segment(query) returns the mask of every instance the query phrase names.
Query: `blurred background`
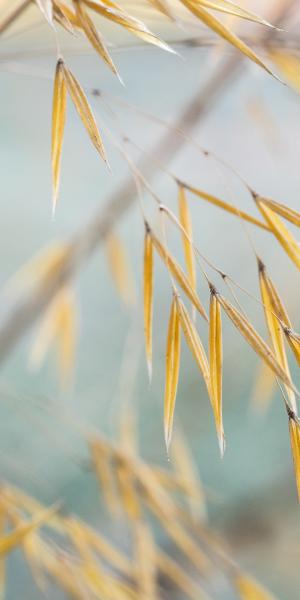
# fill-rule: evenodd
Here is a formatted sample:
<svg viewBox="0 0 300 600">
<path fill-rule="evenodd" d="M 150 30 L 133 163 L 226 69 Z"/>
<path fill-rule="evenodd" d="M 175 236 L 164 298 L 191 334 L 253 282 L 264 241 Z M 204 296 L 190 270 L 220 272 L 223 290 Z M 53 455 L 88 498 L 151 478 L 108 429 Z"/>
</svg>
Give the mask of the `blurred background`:
<svg viewBox="0 0 300 600">
<path fill-rule="evenodd" d="M 123 88 L 82 40 L 63 39 L 64 56 L 86 91 L 103 135 L 112 170 L 109 174 L 94 150 L 73 107 L 69 102 L 63 153 L 60 197 L 54 221 L 51 217 L 51 185 L 50 152 L 52 87 L 56 56 L 52 33 L 37 12 L 21 19 L 17 27 L 7 31 L 0 40 L 1 119 L 0 154 L 2 211 L 0 244 L 1 282 L 3 289 L 1 310 L 4 317 L 12 300 L 5 292 L 8 279 L 26 262 L 54 240 L 66 240 L 86 223 L 130 175 L 128 165 L 111 140 L 126 134 L 137 146 L 126 144 L 126 150 L 134 163 L 164 135 L 164 127 L 138 112 L 133 106 L 174 126 L 183 109 L 202 91 L 216 69 L 234 52 L 225 42 L 208 43 L 212 36 L 192 19 L 181 31 L 153 14 L 141 12 L 148 25 L 176 48 L 178 56 L 134 42 L 126 33 L 120 42 L 113 26 L 103 30 L 112 43 L 110 50 L 124 82 Z M 49 504 L 59 498 L 70 511 L 110 532 L 117 541 L 119 532 L 107 523 L 92 476 L 85 466 L 87 451 L 79 427 L 93 427 L 113 438 L 117 435 L 118 418 L 127 402 L 137 414 L 142 456 L 165 467 L 168 463 L 163 436 L 163 402 L 165 343 L 171 291 L 166 270 L 159 260 L 155 261 L 154 346 L 153 381 L 149 387 L 144 355 L 142 300 L 143 223 L 137 202 L 116 225 L 116 232 L 126 247 L 134 279 L 137 302 L 132 308 L 124 306 L 117 293 L 103 246 L 94 254 L 74 282 L 78 320 L 78 336 L 72 384 L 66 389 L 59 385 L 55 354 L 50 352 L 39 372 L 29 369 L 29 355 L 37 327 L 32 328 L 0 368 L 0 476 Z M 210 523 L 227 538 L 240 564 L 271 589 L 282 600 L 296 600 L 300 584 L 298 564 L 300 525 L 286 415 L 280 395 L 276 390 L 269 407 L 262 396 L 254 399 L 259 360 L 224 316 L 224 423 L 227 445 L 224 459 L 220 460 L 212 415 L 202 379 L 186 347 L 183 351 L 174 427 L 180 427 L 189 441 L 204 485 L 208 490 Z M 256 191 L 299 210 L 300 103 L 296 90 L 280 83 L 247 60 L 191 132 L 192 138 L 232 166 Z M 202 252 L 255 296 L 259 296 L 256 262 L 252 243 L 263 259 L 285 302 L 295 328 L 299 330 L 299 274 L 277 243 L 270 236 L 205 203 L 199 198 L 189 196 L 195 241 Z M 164 166 L 185 181 L 255 214 L 251 199 L 236 176 L 211 157 L 205 157 L 188 141 L 170 164 L 157 165 L 151 184 L 164 204 L 177 211 L 177 192 L 173 180 L 163 171 Z M 21 562 L 12 562 L 8 579 L 8 598 L 42 598 Z M 240 291 L 237 298 L 260 332 L 267 337 L 263 316 L 259 305 Z M 167 237 L 174 254 L 182 261 L 181 239 L 171 225 Z M 247 6 L 268 17 L 275 2 L 247 2 Z M 250 36 L 261 30 L 256 25 L 241 25 L 229 17 L 231 26 L 246 28 Z M 203 34 L 206 43 L 198 47 L 181 41 Z M 153 198 L 145 193 L 145 207 L 156 221 Z M 206 285 L 198 272 L 199 295 L 207 302 Z M 286 35 L 299 31 L 296 9 Z M 300 381 L 291 356 L 292 373 L 296 384 Z M 199 322 L 199 331 L 205 335 L 205 328 Z M 216 276 L 211 273 L 216 285 L 221 286 Z M 100 98 L 90 92 L 100 90 Z M 128 1 L 133 14 L 136 7 Z"/>
</svg>

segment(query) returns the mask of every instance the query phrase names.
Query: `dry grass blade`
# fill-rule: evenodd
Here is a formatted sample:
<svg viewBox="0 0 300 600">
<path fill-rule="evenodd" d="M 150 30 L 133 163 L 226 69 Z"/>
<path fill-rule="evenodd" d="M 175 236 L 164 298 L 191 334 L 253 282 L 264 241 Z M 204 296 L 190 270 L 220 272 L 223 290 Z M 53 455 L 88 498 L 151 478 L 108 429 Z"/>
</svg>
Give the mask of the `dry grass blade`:
<svg viewBox="0 0 300 600">
<path fill-rule="evenodd" d="M 81 0 L 73 0 L 73 2 L 78 20 L 80 26 L 84 32 L 87 38 L 96 51 L 108 66 L 114 74 L 119 77 L 118 72 L 109 53 L 94 24 L 87 13 Z"/>
<path fill-rule="evenodd" d="M 58 195 L 60 176 L 60 170 L 62 149 L 66 114 L 66 98 L 67 92 L 63 70 L 63 62 L 60 58 L 57 63 L 54 82 L 52 118 L 52 149 L 51 147 L 52 169 L 53 195 L 52 206 L 53 204 L 53 214 L 55 211 Z"/>
<path fill-rule="evenodd" d="M 107 258 L 116 287 L 120 297 L 126 306 L 133 306 L 136 301 L 136 295 L 134 281 L 132 271 L 126 249 L 118 236 L 113 232 L 111 232 L 106 241 Z"/>
<path fill-rule="evenodd" d="M 276 309 L 278 305 L 280 314 L 286 311 L 280 301 L 278 294 L 274 294 L 275 289 L 266 272 L 265 266 L 260 259 L 258 259 L 259 277 L 259 281 L 262 301 L 263 303 L 266 322 L 275 357 L 285 372 L 290 381 L 291 377 L 285 348 L 283 331 L 280 323 L 276 315 L 279 317 Z M 297 409 L 295 395 L 292 389 L 288 386 L 285 387 L 289 398 L 291 408 L 297 413 Z"/>
<path fill-rule="evenodd" d="M 270 229 L 291 259 L 296 265 L 300 270 L 300 248 L 298 243 L 294 237 L 286 227 L 282 221 L 278 216 L 265 202 L 264 198 L 260 197 L 255 197 L 255 200 L 260 211 L 263 216 L 268 224 Z"/>
<path fill-rule="evenodd" d="M 265 267 L 259 259 L 259 268 L 262 269 L 263 273 L 264 280 L 267 291 L 273 311 L 277 316 L 285 327 L 291 327 L 291 322 L 290 320 L 283 302 L 275 286 L 267 272 Z"/>
<path fill-rule="evenodd" d="M 247 575 L 243 574 L 238 574 L 234 581 L 234 585 L 241 599 L 242 600 L 276 600 L 274 596 L 267 590 Z"/>
<path fill-rule="evenodd" d="M 289 417 L 289 428 L 291 448 L 293 459 L 295 475 L 299 503 L 300 501 L 300 426 L 298 420 L 292 411 L 288 411 Z"/>
<path fill-rule="evenodd" d="M 299 394 L 296 388 L 278 362 L 271 349 L 261 337 L 248 320 L 228 301 L 218 293 L 218 299 L 227 315 L 241 334 L 256 353 L 260 356 L 283 383 L 291 388 L 295 393 Z"/>
<path fill-rule="evenodd" d="M 104 161 L 107 162 L 104 146 L 98 130 L 97 125 L 89 104 L 82 88 L 78 81 L 68 68 L 66 66 L 63 62 L 63 71 L 68 93 L 69 93 L 82 122 L 85 127 L 94 146 Z"/>
<path fill-rule="evenodd" d="M 211 384 L 209 366 L 207 358 L 201 341 L 194 325 L 185 307 L 181 301 L 177 296 L 176 301 L 181 325 L 188 345 L 190 350 L 194 357 L 205 382 L 209 395 L 210 397 L 211 388 Z"/>
<path fill-rule="evenodd" d="M 144 291 L 144 321 L 145 343 L 148 371 L 150 382 L 152 377 L 152 332 L 153 310 L 153 247 L 151 235 L 146 225 L 145 227 L 144 250 L 144 271 L 143 275 Z"/>
<path fill-rule="evenodd" d="M 213 290 L 211 287 L 210 309 L 209 332 L 209 359 L 211 390 L 211 399 L 215 420 L 221 456 L 223 456 L 225 449 L 225 440 L 223 427 L 222 408 L 222 365 L 223 361 L 222 332 L 221 307 Z"/>
<path fill-rule="evenodd" d="M 185 259 L 186 266 L 189 279 L 191 285 L 196 291 L 196 273 L 195 258 L 194 254 L 192 241 L 193 237 L 191 220 L 187 201 L 185 191 L 183 187 L 179 185 L 178 192 L 179 216 L 180 222 L 186 234 L 182 233 L 182 237 Z"/>
<path fill-rule="evenodd" d="M 166 366 L 165 383 L 164 406 L 164 422 L 165 442 L 168 451 L 170 445 L 173 426 L 173 422 L 176 398 L 179 374 L 180 356 L 180 334 L 179 317 L 176 298 L 174 297 L 172 301 L 168 328 L 166 352 Z"/>
<path fill-rule="evenodd" d="M 181 184 L 192 193 L 197 196 L 222 209 L 244 220 L 261 228 L 266 230 L 270 230 L 269 226 L 263 222 L 240 210 L 234 206 L 214 196 L 199 189 L 184 183 Z"/>
<path fill-rule="evenodd" d="M 195 0 L 181 0 L 182 3 L 198 18 L 208 27 L 218 35 L 224 39 L 241 52 L 248 58 L 261 67 L 270 74 L 275 76 L 269 68 L 249 46 L 245 43 L 220 21 L 212 15 L 204 8 L 200 0 L 196 3 Z"/>
<path fill-rule="evenodd" d="M 300 366 L 300 336 L 294 332 L 289 328 L 285 328 L 284 331 L 286 338 L 295 357 L 299 366 Z"/>
<path fill-rule="evenodd" d="M 147 28 L 145 24 L 139 20 L 131 16 L 124 12 L 118 7 L 114 3 L 110 3 L 110 6 L 106 6 L 97 3 L 92 0 L 84 0 L 84 3 L 92 10 L 113 22 L 123 27 L 133 34 L 140 38 L 146 42 L 157 46 L 162 49 L 166 50 L 170 52 L 174 52 L 171 47 L 161 40 Z"/>
<path fill-rule="evenodd" d="M 49 519 L 54 515 L 57 510 L 57 505 L 52 507 L 44 510 L 39 513 L 32 520 L 27 522 L 23 524 L 11 531 L 7 533 L 0 538 L 0 556 L 8 553 L 23 542 L 26 536 L 30 534 L 35 530 L 41 527 L 46 524 Z"/>
<path fill-rule="evenodd" d="M 173 258 L 168 251 L 159 241 L 151 230 L 151 235 L 154 247 L 161 257 L 169 270 L 187 296 L 198 311 L 202 315 L 207 322 L 208 319 L 205 310 L 200 301 L 194 289 L 192 288 L 190 283 L 183 271 L 176 261 Z"/>
<path fill-rule="evenodd" d="M 263 197 L 263 204 L 271 209 L 276 213 L 295 225 L 300 227 L 300 213 L 286 205 L 277 202 L 271 199 Z"/>
</svg>

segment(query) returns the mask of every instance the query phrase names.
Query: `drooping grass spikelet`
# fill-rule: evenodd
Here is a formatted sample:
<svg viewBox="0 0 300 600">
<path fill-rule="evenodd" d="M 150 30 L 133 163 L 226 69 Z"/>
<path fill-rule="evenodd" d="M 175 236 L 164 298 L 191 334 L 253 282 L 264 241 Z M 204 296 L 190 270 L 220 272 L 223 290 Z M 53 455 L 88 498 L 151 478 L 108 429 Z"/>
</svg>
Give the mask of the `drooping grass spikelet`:
<svg viewBox="0 0 300 600">
<path fill-rule="evenodd" d="M 211 384 L 210 381 L 210 374 L 209 365 L 206 354 L 199 336 L 195 327 L 189 315 L 187 310 L 179 297 L 176 297 L 176 301 L 181 325 L 184 335 L 190 350 L 195 359 L 206 385 L 210 397 Z"/>
<path fill-rule="evenodd" d="M 64 77 L 68 92 L 78 113 L 83 124 L 86 129 L 91 140 L 94 146 L 104 161 L 107 162 L 104 146 L 92 111 L 85 94 L 80 84 L 76 78 L 63 61 L 62 65 Z"/>
<path fill-rule="evenodd" d="M 299 503 L 300 501 L 300 425 L 298 420 L 296 416 L 293 412 L 288 410 L 289 424 L 289 428 L 291 448 L 294 466 L 295 477 L 298 496 Z"/>
<path fill-rule="evenodd" d="M 300 247 L 297 241 L 282 221 L 274 211 L 264 202 L 264 198 L 259 196 L 255 196 L 254 198 L 259 209 L 262 215 L 265 219 L 270 229 L 288 255 L 298 268 L 300 269 Z"/>
<path fill-rule="evenodd" d="M 52 181 L 53 188 L 52 209 L 54 214 L 55 211 L 58 195 L 60 179 L 60 174 L 61 158 L 65 123 L 66 113 L 66 100 L 67 90 L 64 78 L 63 66 L 63 62 L 60 58 L 57 62 L 55 74 L 53 96 L 52 121 L 52 147 L 51 151 L 52 157 Z"/>
<path fill-rule="evenodd" d="M 163 260 L 166 266 L 169 270 L 178 283 L 192 303 L 205 320 L 208 320 L 205 310 L 201 303 L 197 294 L 191 285 L 188 279 L 179 265 L 173 258 L 166 248 L 161 243 L 153 233 L 151 229 L 151 234 L 153 242 L 154 247 Z"/>
<path fill-rule="evenodd" d="M 207 8 L 243 19 L 250 21 L 273 28 L 275 27 L 263 18 L 256 14 L 235 3 L 230 0 L 196 0 L 195 4 L 199 3 L 201 5 Z"/>
<path fill-rule="evenodd" d="M 53 0 L 53 16 L 56 22 L 60 24 L 65 30 L 73 35 L 75 34 L 75 31 L 78 26 L 78 20 L 75 13 L 71 9 L 71 8 L 59 0 Z"/>
<path fill-rule="evenodd" d="M 147 364 L 148 368 L 149 379 L 151 382 L 152 374 L 152 332 L 153 310 L 153 249 L 152 238 L 147 224 L 145 224 L 144 251 L 144 270 L 143 274 L 144 292 L 144 321 L 145 343 Z"/>
<path fill-rule="evenodd" d="M 100 4 L 92 0 L 83 0 L 86 6 L 98 14 L 123 27 L 129 32 L 143 40 L 144 42 L 152 44 L 162 49 L 173 53 L 174 52 L 171 47 L 149 30 L 143 22 L 130 15 L 121 8 L 121 6 L 111 2 L 106 6 L 102 3 Z"/>
<path fill-rule="evenodd" d="M 274 75 L 270 69 L 250 47 L 244 42 L 218 19 L 205 9 L 201 1 L 202 0 L 181 0 L 182 3 L 198 18 L 210 29 L 213 31 L 219 36 L 224 39 L 241 52 L 248 58 L 261 67 L 270 74 Z"/>
<path fill-rule="evenodd" d="M 168 452 L 170 444 L 172 433 L 175 406 L 177 391 L 179 373 L 180 359 L 180 330 L 178 308 L 176 298 L 173 296 L 171 307 L 168 327 L 166 353 L 166 366 L 165 383 L 164 406 L 164 423 L 165 441 Z"/>
<path fill-rule="evenodd" d="M 299 366 L 300 366 L 300 336 L 291 329 L 286 327 L 284 330 L 285 336 L 296 359 Z"/>
<path fill-rule="evenodd" d="M 263 204 L 268 207 L 276 213 L 298 227 L 300 227 L 300 213 L 286 205 L 277 202 L 271 199 L 263 197 Z"/>
<path fill-rule="evenodd" d="M 282 382 L 288 386 L 298 394 L 298 392 L 291 380 L 278 362 L 271 349 L 261 337 L 251 324 L 249 320 L 228 301 L 220 294 L 218 292 L 218 299 L 227 315 L 244 338 L 253 349 L 267 364 L 271 369 L 279 378 Z"/>
<path fill-rule="evenodd" d="M 182 239 L 184 251 L 185 259 L 186 266 L 189 280 L 192 287 L 196 290 L 196 269 L 194 252 L 192 242 L 193 237 L 191 219 L 190 215 L 184 187 L 180 185 L 178 187 L 178 193 L 179 215 L 180 222 L 186 234 L 182 233 Z"/>
<path fill-rule="evenodd" d="M 220 199 L 215 196 L 204 191 L 189 185 L 189 184 L 181 182 L 181 185 L 198 197 L 205 200 L 209 203 L 246 221 L 258 227 L 266 230 L 270 230 L 269 226 L 262 221 L 259 220 L 229 203 Z"/>
<path fill-rule="evenodd" d="M 285 347 L 283 330 L 277 316 L 279 317 L 278 311 L 286 319 L 286 312 L 274 287 L 266 271 L 265 266 L 260 259 L 258 259 L 259 281 L 261 294 L 267 326 L 275 356 L 290 381 L 291 377 L 285 348 Z M 286 390 L 290 403 L 290 405 L 294 412 L 297 412 L 297 409 L 294 391 L 290 387 L 286 385 Z"/>
<path fill-rule="evenodd" d="M 222 335 L 222 331 L 221 308 L 213 288 L 211 285 L 210 304 L 209 335 L 209 360 L 211 391 L 211 399 L 215 420 L 221 456 L 223 456 L 225 449 L 225 440 L 223 427 L 222 408 L 222 376 L 223 358 Z"/>
<path fill-rule="evenodd" d="M 87 38 L 97 52 L 113 73 L 119 77 L 118 72 L 110 55 L 102 39 L 93 22 L 90 18 L 85 9 L 84 4 L 82 0 L 72 0 L 76 11 L 78 22 L 85 34 Z"/>
</svg>

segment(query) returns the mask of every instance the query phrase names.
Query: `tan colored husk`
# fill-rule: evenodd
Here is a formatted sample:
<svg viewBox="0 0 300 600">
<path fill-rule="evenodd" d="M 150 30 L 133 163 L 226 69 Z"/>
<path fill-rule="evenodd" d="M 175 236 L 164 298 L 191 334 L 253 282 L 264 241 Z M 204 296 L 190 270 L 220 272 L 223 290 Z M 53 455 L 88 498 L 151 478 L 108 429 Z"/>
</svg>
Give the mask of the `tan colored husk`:
<svg viewBox="0 0 300 600">
<path fill-rule="evenodd" d="M 145 227 L 144 250 L 144 267 L 143 271 L 144 299 L 144 322 L 145 344 L 148 371 L 150 382 L 152 377 L 152 334 L 153 312 L 153 248 L 152 239 L 149 230 Z"/>
<path fill-rule="evenodd" d="M 191 286 L 189 281 L 181 268 L 177 262 L 173 258 L 168 251 L 158 239 L 151 230 L 151 234 L 153 242 L 154 247 L 163 260 L 166 266 L 172 275 L 176 280 L 182 289 L 195 307 L 204 319 L 208 320 L 205 310 L 200 301 L 196 292 Z"/>
<path fill-rule="evenodd" d="M 219 444 L 221 456 L 223 456 L 225 449 L 225 440 L 223 427 L 222 406 L 222 375 L 223 359 L 222 336 L 222 331 L 221 308 L 213 289 L 211 289 L 210 302 L 209 338 L 209 364 L 210 372 L 211 392 L 210 396 L 214 414 Z"/>
<path fill-rule="evenodd" d="M 168 451 L 170 445 L 172 433 L 175 406 L 177 391 L 179 373 L 180 357 L 180 329 L 179 316 L 177 304 L 175 296 L 172 301 L 168 329 L 166 352 L 166 365 L 165 384 L 164 407 L 164 420 L 165 442 Z"/>
</svg>

